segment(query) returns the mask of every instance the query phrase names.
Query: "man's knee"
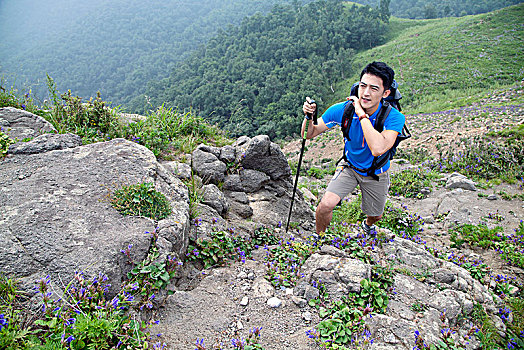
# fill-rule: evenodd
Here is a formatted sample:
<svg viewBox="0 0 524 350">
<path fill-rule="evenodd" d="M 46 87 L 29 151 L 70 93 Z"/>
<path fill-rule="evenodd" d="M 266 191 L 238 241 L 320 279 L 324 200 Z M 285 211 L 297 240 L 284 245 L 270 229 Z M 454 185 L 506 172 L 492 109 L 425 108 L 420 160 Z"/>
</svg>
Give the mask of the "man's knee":
<svg viewBox="0 0 524 350">
<path fill-rule="evenodd" d="M 334 194 L 334 193 L 327 192 L 323 197 L 316 209 L 317 214 L 323 214 L 332 212 L 333 210 L 340 201 L 340 197 L 339 196 Z"/>
</svg>

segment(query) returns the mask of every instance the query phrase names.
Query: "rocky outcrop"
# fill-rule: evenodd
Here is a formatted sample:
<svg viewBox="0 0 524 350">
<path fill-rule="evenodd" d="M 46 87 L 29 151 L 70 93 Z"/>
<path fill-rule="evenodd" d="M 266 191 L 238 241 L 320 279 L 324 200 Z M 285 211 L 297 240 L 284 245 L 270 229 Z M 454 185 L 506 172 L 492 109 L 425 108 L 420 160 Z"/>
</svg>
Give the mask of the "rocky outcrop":
<svg viewBox="0 0 524 350">
<path fill-rule="evenodd" d="M 121 251 L 132 244 L 131 259 L 138 262 L 146 256 L 150 245 L 150 234 L 156 230 L 161 259 L 171 254 L 180 257 L 185 255 L 190 238 L 205 237 L 214 229 L 238 224 L 248 230 L 254 225 L 267 224 L 275 225 L 286 218 L 291 191 L 291 171 L 284 156 L 277 145 L 270 142 L 268 136 L 259 136 L 252 139 L 243 137 L 234 144 L 220 147 L 201 145 L 190 155 L 192 166 L 178 162 L 158 163 L 152 152 L 138 144 L 121 139 L 82 146 L 81 138 L 72 134 L 56 134 L 54 128 L 41 117 L 13 108 L 1 108 L 0 119 L 3 130 L 12 138 L 25 141 L 11 145 L 0 169 L 2 211 L 0 215 L 0 258 L 3 262 L 1 272 L 16 275 L 29 283 L 48 274 L 53 277 L 68 278 L 76 271 L 95 274 L 105 273 L 111 281 L 123 281 L 130 267 Z M 124 216 L 113 209 L 108 200 L 108 194 L 122 186 L 141 182 L 152 182 L 157 190 L 165 194 L 173 208 L 173 215 L 158 222 L 145 218 Z M 189 223 L 189 191 L 180 179 L 197 186 L 202 200 L 193 213 L 198 217 L 194 226 Z M 305 222 L 312 219 L 312 213 L 302 200 L 296 199 L 293 219 Z M 241 223 L 245 219 L 250 219 L 248 223 Z"/>
<path fill-rule="evenodd" d="M 158 163 L 153 153 L 143 146 L 121 139 L 81 146 L 76 135 L 47 134 L 38 136 L 28 143 L 18 143 L 11 146 L 8 157 L 0 163 L 0 201 L 2 208 L 0 212 L 0 248 L 1 272 L 21 278 L 30 285 L 37 279 L 49 274 L 54 281 L 62 280 L 65 285 L 76 271 L 83 271 L 88 275 L 106 274 L 114 284 L 112 291 L 117 291 L 119 282 L 124 280 L 130 267 L 121 251 L 132 244 L 131 257 L 134 261 L 141 261 L 148 252 L 151 240 L 150 232 L 157 231 L 164 248 L 161 254 L 183 256 L 187 248 L 189 236 L 188 190 L 181 182 Z M 134 184 L 141 182 L 153 182 L 158 191 L 165 194 L 173 208 L 173 213 L 167 218 L 158 222 L 142 217 L 123 216 L 112 207 L 108 200 L 108 193 L 126 184 Z M 42 125 L 39 118 L 33 117 L 36 121 L 34 135 L 42 130 L 52 130 L 50 126 Z M 5 110 L 0 108 L 0 115 L 6 115 Z M 8 110 L 6 114 L 11 115 L 13 110 Z"/>
<path fill-rule="evenodd" d="M 53 133 L 57 131 L 52 125 L 43 118 L 37 115 L 11 107 L 6 107 L 4 108 L 0 108 L 0 126 L 4 132 L 8 134 L 13 139 L 22 140 L 36 137 L 45 133 Z"/>
<path fill-rule="evenodd" d="M 217 187 L 204 187 L 204 203 L 215 209 L 220 216 L 227 219 L 235 225 L 246 219 L 250 219 L 254 222 L 266 225 L 276 225 L 286 220 L 293 188 L 292 183 L 291 170 L 284 155 L 278 145 L 271 142 L 268 136 L 261 135 L 251 138 L 242 135 L 234 144 L 221 147 L 215 147 L 201 144 L 192 154 L 192 169 L 201 179 L 204 184 L 213 184 L 222 189 L 226 202 L 218 198 Z M 313 219 L 313 213 L 304 200 L 302 193 L 298 190 L 293 209 L 292 221 L 298 222 L 304 225 L 310 224 Z"/>
<path fill-rule="evenodd" d="M 7 153 L 11 155 L 14 154 L 32 154 L 43 153 L 54 150 L 58 150 L 77 147 L 82 145 L 82 139 L 78 135 L 70 134 L 43 134 L 27 142 L 19 142 L 10 146 Z"/>
</svg>

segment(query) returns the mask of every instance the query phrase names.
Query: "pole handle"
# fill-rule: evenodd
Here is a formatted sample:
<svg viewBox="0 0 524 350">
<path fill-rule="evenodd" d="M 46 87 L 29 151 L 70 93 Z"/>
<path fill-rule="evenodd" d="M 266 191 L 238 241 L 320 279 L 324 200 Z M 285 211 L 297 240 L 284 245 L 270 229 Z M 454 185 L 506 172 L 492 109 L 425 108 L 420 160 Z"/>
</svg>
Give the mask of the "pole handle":
<svg viewBox="0 0 524 350">
<path fill-rule="evenodd" d="M 316 109 L 315 107 L 315 111 L 312 116 L 309 113 L 308 115 L 311 119 L 312 117 L 313 123 L 314 125 L 318 125 L 318 104 Z M 309 105 L 316 104 L 316 101 L 311 99 L 310 100 L 308 103 L 311 104 Z"/>
</svg>

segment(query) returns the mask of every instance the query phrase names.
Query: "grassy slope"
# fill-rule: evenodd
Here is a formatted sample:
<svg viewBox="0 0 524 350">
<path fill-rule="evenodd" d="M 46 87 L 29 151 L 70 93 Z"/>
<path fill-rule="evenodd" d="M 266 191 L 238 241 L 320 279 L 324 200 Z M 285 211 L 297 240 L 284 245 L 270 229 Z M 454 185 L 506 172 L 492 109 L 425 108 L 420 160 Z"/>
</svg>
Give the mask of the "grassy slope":
<svg viewBox="0 0 524 350">
<path fill-rule="evenodd" d="M 494 89 L 512 85 L 524 79 L 524 3 L 486 14 L 456 18 L 447 18 L 432 20 L 408 20 L 391 17 L 390 39 L 386 44 L 357 54 L 354 58 L 353 66 L 360 70 L 365 64 L 374 60 L 385 61 L 396 70 L 396 79 L 399 83 L 403 94 L 403 109 L 408 114 L 439 111 L 466 105 L 478 100 Z M 337 93 L 335 100 L 342 100 L 352 82 L 356 81 L 360 78 L 356 75 L 336 87 Z"/>
</svg>

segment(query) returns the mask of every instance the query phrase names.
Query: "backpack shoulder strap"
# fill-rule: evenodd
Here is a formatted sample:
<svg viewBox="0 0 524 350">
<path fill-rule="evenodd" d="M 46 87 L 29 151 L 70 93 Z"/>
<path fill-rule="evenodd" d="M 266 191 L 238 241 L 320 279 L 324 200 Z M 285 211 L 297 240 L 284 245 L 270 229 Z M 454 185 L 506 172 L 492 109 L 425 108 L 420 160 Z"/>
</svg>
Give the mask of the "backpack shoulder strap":
<svg viewBox="0 0 524 350">
<path fill-rule="evenodd" d="M 354 108 L 353 103 L 347 103 L 344 109 L 341 125 L 341 129 L 344 137 L 348 140 L 350 140 L 349 133 L 351 127 L 353 114 L 354 114 Z"/>
<path fill-rule="evenodd" d="M 392 107 L 389 102 L 385 101 L 382 102 L 381 110 L 380 110 L 376 120 L 375 123 L 374 127 L 379 133 L 383 131 L 385 121 L 390 112 L 392 108 Z"/>
</svg>

